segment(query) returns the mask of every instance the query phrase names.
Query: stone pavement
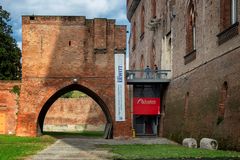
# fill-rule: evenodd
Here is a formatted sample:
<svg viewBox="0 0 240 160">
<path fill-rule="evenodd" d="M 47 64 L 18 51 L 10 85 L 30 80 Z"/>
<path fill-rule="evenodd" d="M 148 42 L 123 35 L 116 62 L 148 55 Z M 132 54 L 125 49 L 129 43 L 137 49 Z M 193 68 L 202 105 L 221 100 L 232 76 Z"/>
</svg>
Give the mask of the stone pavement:
<svg viewBox="0 0 240 160">
<path fill-rule="evenodd" d="M 137 139 L 123 140 L 109 140 L 97 138 L 63 138 L 58 140 L 52 145 L 35 155 L 27 159 L 30 160 L 107 160 L 112 159 L 113 154 L 111 153 L 106 149 L 101 149 L 96 147 L 96 145 L 101 144 L 108 144 L 112 145 L 123 144 L 177 144 L 164 138 L 154 138 L 146 139 L 148 138 L 141 139 L 135 138 Z"/>
</svg>

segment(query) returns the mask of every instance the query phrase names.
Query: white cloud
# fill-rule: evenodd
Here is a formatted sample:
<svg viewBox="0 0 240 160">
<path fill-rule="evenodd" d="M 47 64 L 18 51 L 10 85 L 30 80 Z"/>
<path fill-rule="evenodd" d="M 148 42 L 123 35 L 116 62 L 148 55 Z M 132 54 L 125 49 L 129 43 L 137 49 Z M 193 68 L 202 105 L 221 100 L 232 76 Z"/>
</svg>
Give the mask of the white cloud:
<svg viewBox="0 0 240 160">
<path fill-rule="evenodd" d="M 22 51 L 22 41 L 18 41 L 17 44 L 17 45 Z"/>
<path fill-rule="evenodd" d="M 14 15 L 15 16 L 23 14 L 50 15 L 87 15 L 88 19 L 89 18 L 104 16 L 108 16 L 112 12 L 114 11 L 116 16 L 117 15 L 122 11 L 120 10 L 125 9 L 125 4 L 126 3 L 121 0 L 67 0 L 69 1 L 63 0 L 3 0 L 3 7 L 7 7 L 6 8 L 11 10 L 11 11 Z"/>
<path fill-rule="evenodd" d="M 11 13 L 12 23 L 14 32 L 14 36 L 18 42 L 21 38 L 21 34 L 19 34 L 21 27 L 21 15 L 33 15 L 31 14 L 39 15 L 73 15 L 86 16 L 87 18 L 104 17 L 113 19 L 117 19 L 117 23 L 119 22 L 122 24 L 127 24 L 128 22 L 125 15 L 126 13 L 125 8 L 126 10 L 126 0 L 67 0 L 69 1 L 63 0 L 2 0 L 1 4 L 4 10 L 5 9 Z"/>
<path fill-rule="evenodd" d="M 11 13 L 11 17 L 12 21 L 11 23 L 13 27 L 14 37 L 17 41 L 18 46 L 22 49 L 21 18 L 22 15 L 33 15 L 31 14 L 40 15 L 73 15 L 86 16 L 86 18 L 94 18 L 96 17 L 116 19 L 118 24 L 128 24 L 126 17 L 126 0 L 66 0 L 11 0 L 0 0 L 4 10 L 5 9 Z"/>
</svg>

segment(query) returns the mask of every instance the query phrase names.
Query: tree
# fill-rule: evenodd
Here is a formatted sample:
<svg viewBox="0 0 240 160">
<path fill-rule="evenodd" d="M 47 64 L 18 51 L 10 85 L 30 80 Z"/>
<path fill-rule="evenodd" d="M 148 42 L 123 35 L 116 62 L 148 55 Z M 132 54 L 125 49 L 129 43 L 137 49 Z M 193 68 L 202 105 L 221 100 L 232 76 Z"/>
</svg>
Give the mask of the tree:
<svg viewBox="0 0 240 160">
<path fill-rule="evenodd" d="M 13 39 L 11 35 L 12 33 L 12 26 L 8 24 L 10 20 L 10 13 L 8 13 L 5 9 L 4 11 L 0 5 L 0 80 L 17 80 L 21 78 L 21 65 L 20 60 L 21 56 L 21 52 L 17 45 L 17 44 L 14 38 Z"/>
</svg>

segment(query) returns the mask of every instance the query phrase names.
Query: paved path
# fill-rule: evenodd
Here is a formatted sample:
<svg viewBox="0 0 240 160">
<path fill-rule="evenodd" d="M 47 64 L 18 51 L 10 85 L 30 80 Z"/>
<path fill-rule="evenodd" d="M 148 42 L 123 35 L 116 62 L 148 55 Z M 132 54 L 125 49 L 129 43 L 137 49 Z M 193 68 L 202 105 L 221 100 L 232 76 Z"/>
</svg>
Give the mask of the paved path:
<svg viewBox="0 0 240 160">
<path fill-rule="evenodd" d="M 122 140 L 108 140 L 96 138 L 97 139 L 91 138 L 64 138 L 56 141 L 55 143 L 44 150 L 40 152 L 36 155 L 29 158 L 27 159 L 30 160 L 109 160 L 114 155 L 105 149 L 101 149 L 96 147 L 97 144 L 108 144 L 112 145 L 123 144 L 175 144 L 175 143 L 164 138 L 148 139 L 145 138 L 143 139 Z"/>
</svg>

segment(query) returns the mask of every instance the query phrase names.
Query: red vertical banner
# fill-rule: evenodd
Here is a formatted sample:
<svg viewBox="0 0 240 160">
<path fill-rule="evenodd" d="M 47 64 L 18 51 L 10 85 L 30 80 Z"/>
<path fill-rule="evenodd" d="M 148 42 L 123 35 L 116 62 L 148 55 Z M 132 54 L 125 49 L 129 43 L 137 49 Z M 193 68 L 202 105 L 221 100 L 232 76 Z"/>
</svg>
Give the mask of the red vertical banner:
<svg viewBox="0 0 240 160">
<path fill-rule="evenodd" d="M 160 113 L 160 98 L 133 98 L 133 114 L 140 115 L 159 115 Z"/>
</svg>

